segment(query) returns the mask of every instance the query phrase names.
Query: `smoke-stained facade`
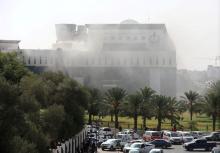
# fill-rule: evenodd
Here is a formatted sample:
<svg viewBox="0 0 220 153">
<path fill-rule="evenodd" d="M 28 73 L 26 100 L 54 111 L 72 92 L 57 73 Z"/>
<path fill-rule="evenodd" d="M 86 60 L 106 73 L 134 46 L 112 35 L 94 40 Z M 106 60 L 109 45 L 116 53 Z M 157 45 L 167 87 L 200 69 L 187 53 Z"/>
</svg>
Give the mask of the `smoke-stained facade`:
<svg viewBox="0 0 220 153">
<path fill-rule="evenodd" d="M 33 68 L 35 67 L 40 68 L 47 67 L 64 71 L 85 85 L 97 87 L 101 89 L 106 89 L 112 87 L 118 86 L 126 88 L 129 91 L 134 91 L 147 85 L 151 87 L 159 93 L 164 95 L 175 96 L 176 94 L 176 50 L 167 32 L 165 24 L 140 24 L 133 20 L 126 20 L 119 24 L 85 24 L 87 25 L 64 24 L 56 25 L 57 42 L 53 46 L 53 50 L 40 51 L 28 50 L 23 50 L 23 57 L 25 64 Z"/>
</svg>

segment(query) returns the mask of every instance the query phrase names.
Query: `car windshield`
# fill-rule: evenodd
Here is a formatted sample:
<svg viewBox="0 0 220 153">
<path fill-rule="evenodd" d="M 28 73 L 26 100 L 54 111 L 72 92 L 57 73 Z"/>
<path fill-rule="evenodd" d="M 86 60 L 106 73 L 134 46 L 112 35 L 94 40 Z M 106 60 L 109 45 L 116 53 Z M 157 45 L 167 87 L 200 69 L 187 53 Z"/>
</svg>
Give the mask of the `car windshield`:
<svg viewBox="0 0 220 153">
<path fill-rule="evenodd" d="M 160 136 L 160 132 L 154 132 L 153 131 L 152 136 Z"/>
<path fill-rule="evenodd" d="M 103 131 L 111 131 L 111 129 L 109 128 L 104 128 Z"/>
<path fill-rule="evenodd" d="M 171 137 L 179 137 L 181 135 L 177 134 L 179 133 L 173 132 L 171 133 Z"/>
<path fill-rule="evenodd" d="M 191 134 L 189 133 L 183 133 L 183 136 L 191 136 Z"/>
<path fill-rule="evenodd" d="M 135 143 L 130 146 L 132 148 L 140 148 L 141 146 L 141 144 L 139 143 Z"/>
<path fill-rule="evenodd" d="M 105 142 L 114 142 L 116 140 L 114 139 L 109 139 Z"/>
<path fill-rule="evenodd" d="M 128 147 L 131 146 L 131 143 L 126 143 L 124 147 Z"/>
<path fill-rule="evenodd" d="M 122 137 L 122 135 L 116 135 L 117 140 L 118 139 L 121 139 Z"/>
</svg>

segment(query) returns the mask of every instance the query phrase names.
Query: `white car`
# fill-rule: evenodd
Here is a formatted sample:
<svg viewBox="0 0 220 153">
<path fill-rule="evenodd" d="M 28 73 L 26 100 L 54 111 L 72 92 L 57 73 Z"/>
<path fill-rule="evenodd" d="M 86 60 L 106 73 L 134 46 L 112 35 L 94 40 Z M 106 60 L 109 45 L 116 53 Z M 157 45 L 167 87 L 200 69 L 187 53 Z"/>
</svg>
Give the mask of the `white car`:
<svg viewBox="0 0 220 153">
<path fill-rule="evenodd" d="M 214 147 L 211 152 L 212 153 L 220 153 L 220 147 Z"/>
<path fill-rule="evenodd" d="M 191 134 L 190 132 L 186 132 L 180 131 L 182 132 L 179 132 L 182 137 L 182 139 L 183 143 L 192 142 L 190 141 L 194 140 L 194 138 Z"/>
<path fill-rule="evenodd" d="M 130 147 L 126 148 L 125 153 L 140 153 L 138 152 L 145 153 L 149 153 L 150 150 L 154 148 L 155 148 L 155 146 L 151 144 L 147 143 L 143 142 L 145 143 L 133 143 Z"/>
<path fill-rule="evenodd" d="M 164 131 L 163 134 L 163 139 L 170 141 L 172 144 L 182 144 L 182 137 L 180 133 L 171 131 Z"/>
<path fill-rule="evenodd" d="M 123 153 L 126 153 L 126 149 L 130 147 L 133 143 L 138 143 L 139 142 L 140 143 L 145 142 L 141 139 L 137 140 L 133 140 L 125 144 L 123 148 Z"/>
<path fill-rule="evenodd" d="M 111 128 L 107 127 L 102 127 L 101 129 L 100 127 L 99 134 L 102 135 L 111 135 L 112 137 L 113 133 L 112 131 Z"/>
<path fill-rule="evenodd" d="M 108 139 L 107 141 L 103 142 L 100 146 L 102 150 L 109 149 L 107 150 L 112 150 L 121 149 L 121 144 L 120 146 L 121 140 L 119 139 Z"/>
<path fill-rule="evenodd" d="M 161 149 L 153 149 L 148 153 L 163 153 L 163 150 Z"/>
</svg>

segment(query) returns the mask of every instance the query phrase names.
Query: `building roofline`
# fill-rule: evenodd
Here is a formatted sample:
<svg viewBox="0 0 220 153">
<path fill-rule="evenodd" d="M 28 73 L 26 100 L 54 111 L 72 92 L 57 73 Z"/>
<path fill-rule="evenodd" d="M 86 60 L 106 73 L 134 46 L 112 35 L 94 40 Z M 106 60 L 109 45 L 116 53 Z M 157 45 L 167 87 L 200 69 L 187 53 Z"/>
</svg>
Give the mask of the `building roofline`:
<svg viewBox="0 0 220 153">
<path fill-rule="evenodd" d="M 0 38 L 0 43 L 20 43 L 20 40 L 1 40 Z"/>
</svg>

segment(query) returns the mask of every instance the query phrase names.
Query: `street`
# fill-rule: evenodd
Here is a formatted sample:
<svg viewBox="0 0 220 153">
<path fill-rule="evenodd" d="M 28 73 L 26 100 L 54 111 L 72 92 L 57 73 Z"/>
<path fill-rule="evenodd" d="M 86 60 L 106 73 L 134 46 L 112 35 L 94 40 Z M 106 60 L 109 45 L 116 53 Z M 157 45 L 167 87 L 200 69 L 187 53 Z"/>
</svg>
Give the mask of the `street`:
<svg viewBox="0 0 220 153">
<path fill-rule="evenodd" d="M 199 153 L 203 152 L 210 153 L 210 151 L 199 150 L 191 151 L 187 151 L 181 146 L 183 145 L 173 145 L 171 148 L 167 149 L 163 149 L 164 151 L 164 153 L 191 153 L 191 152 L 195 153 Z M 102 151 L 99 147 L 98 152 L 99 153 L 114 153 L 112 152 L 119 153 L 123 153 L 120 151 L 107 151 L 109 150 Z"/>
</svg>

